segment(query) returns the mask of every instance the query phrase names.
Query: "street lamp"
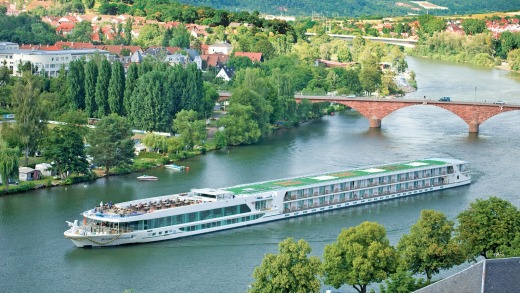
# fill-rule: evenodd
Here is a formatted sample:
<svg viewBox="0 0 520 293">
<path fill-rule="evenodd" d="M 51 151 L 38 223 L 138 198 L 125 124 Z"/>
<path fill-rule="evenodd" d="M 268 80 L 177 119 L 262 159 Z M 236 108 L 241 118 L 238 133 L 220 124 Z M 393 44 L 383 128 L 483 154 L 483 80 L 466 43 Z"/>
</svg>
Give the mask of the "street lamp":
<svg viewBox="0 0 520 293">
<path fill-rule="evenodd" d="M 476 101 L 476 95 L 477 87 L 475 85 L 475 97 L 474 95 L 475 99 L 475 103 Z"/>
</svg>

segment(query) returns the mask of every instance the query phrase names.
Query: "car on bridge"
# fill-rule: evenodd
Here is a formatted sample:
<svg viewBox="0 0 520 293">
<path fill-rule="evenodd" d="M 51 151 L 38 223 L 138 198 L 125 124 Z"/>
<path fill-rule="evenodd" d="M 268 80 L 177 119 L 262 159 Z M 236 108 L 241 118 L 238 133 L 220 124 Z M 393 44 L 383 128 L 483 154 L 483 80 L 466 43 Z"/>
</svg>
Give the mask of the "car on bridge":
<svg viewBox="0 0 520 293">
<path fill-rule="evenodd" d="M 451 98 L 449 97 L 443 97 L 438 100 L 440 101 L 447 102 L 451 101 Z"/>
<path fill-rule="evenodd" d="M 500 100 L 496 101 L 494 101 L 493 104 L 499 105 L 503 105 L 506 103 L 504 101 Z"/>
</svg>

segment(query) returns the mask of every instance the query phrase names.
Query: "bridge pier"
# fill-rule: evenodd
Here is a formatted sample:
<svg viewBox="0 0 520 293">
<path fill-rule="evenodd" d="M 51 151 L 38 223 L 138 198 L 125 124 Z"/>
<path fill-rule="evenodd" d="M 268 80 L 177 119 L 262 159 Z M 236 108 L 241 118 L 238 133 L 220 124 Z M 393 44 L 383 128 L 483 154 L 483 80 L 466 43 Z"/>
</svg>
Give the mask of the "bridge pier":
<svg viewBox="0 0 520 293">
<path fill-rule="evenodd" d="M 471 121 L 473 122 L 469 123 L 469 133 L 478 133 L 479 131 L 479 123 L 475 121 Z"/>
<path fill-rule="evenodd" d="M 372 128 L 381 128 L 381 119 L 375 118 L 369 118 L 369 127 Z"/>
</svg>

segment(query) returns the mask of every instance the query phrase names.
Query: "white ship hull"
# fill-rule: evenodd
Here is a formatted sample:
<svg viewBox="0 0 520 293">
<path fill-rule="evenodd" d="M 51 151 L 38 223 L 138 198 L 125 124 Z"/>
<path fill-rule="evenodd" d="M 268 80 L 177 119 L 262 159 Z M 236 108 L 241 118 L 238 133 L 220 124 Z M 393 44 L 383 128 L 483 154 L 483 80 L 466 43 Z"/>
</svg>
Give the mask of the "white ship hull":
<svg viewBox="0 0 520 293">
<path fill-rule="evenodd" d="M 279 220 L 361 205 L 411 196 L 455 187 L 472 183 L 468 172 L 456 171 L 449 175 L 439 174 L 443 179 L 435 181 L 441 183 L 389 193 L 379 195 L 373 194 L 357 199 L 337 200 L 349 192 L 355 194 L 361 190 L 368 191 L 390 186 L 402 185 L 399 181 L 386 184 L 365 186 L 355 189 L 330 191 L 329 193 L 317 195 L 309 195 L 295 198 L 287 189 L 241 196 L 235 195 L 215 200 L 201 202 L 198 197 L 194 197 L 199 204 L 193 204 L 177 208 L 164 209 L 128 218 L 130 219 L 103 217 L 88 211 L 84 213 L 86 217 L 95 221 L 104 221 L 103 224 L 111 223 L 111 228 L 96 226 L 86 224 L 79 226 L 77 222 L 68 224 L 72 227 L 64 232 L 64 236 L 69 239 L 78 247 L 94 247 L 153 242 L 203 234 Z M 154 223 L 163 219 L 172 219 L 176 217 L 185 217 L 187 222 L 173 225 L 167 225 L 157 224 L 149 229 L 134 230 L 129 232 L 122 232 L 126 222 L 141 219 L 146 223 Z M 213 211 L 218 211 L 237 207 L 248 210 L 242 213 L 232 213 L 228 215 L 208 217 L 201 216 Z M 416 186 L 416 182 L 433 180 L 429 178 L 417 178 L 401 182 Z M 187 216 L 200 217 L 200 219 L 187 220 Z M 357 183 L 370 177 L 355 178 Z M 304 203 L 313 202 L 312 206 L 302 205 Z M 301 191 L 309 186 L 293 189 Z M 318 199 L 326 199 L 330 201 L 319 202 Z M 350 179 L 344 182 L 353 181 Z"/>
</svg>

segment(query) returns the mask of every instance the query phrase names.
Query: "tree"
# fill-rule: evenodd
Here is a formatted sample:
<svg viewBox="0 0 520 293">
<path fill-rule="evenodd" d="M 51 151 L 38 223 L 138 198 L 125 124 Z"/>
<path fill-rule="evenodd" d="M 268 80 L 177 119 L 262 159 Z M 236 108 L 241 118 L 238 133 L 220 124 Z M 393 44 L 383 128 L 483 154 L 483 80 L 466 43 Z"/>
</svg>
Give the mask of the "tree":
<svg viewBox="0 0 520 293">
<path fill-rule="evenodd" d="M 237 71 L 241 69 L 249 68 L 254 66 L 252 61 L 248 57 L 242 56 L 231 56 L 228 61 L 227 64 L 227 66 L 233 68 Z"/>
<path fill-rule="evenodd" d="M 0 137 L 0 177 L 4 185 L 4 189 L 6 192 L 9 188 L 9 180 L 13 178 L 18 178 L 19 166 L 18 168 L 19 150 L 16 148 L 10 148 Z"/>
<path fill-rule="evenodd" d="M 161 44 L 162 43 L 163 33 L 161 27 L 160 27 L 156 24 L 145 24 L 140 30 L 139 36 L 134 40 L 135 44 L 141 47 L 145 48 L 151 46 L 157 46 Z"/>
<path fill-rule="evenodd" d="M 70 62 L 69 67 L 67 74 L 67 86 L 66 93 L 67 99 L 71 105 L 71 109 L 85 109 L 85 77 L 84 60 L 80 59 Z"/>
<path fill-rule="evenodd" d="M 139 77 L 137 84 L 131 98 L 131 110 L 129 114 L 130 119 L 133 126 L 146 131 L 169 131 L 171 128 L 172 118 L 172 99 L 165 93 L 169 85 L 165 82 L 167 79 L 167 73 L 159 70 L 153 70 Z"/>
<path fill-rule="evenodd" d="M 185 150 L 192 150 L 195 145 L 201 145 L 205 143 L 207 136 L 205 120 L 201 119 L 198 119 L 198 113 L 193 110 L 182 110 L 176 114 L 176 117 L 173 122 L 173 128 L 180 136 L 184 146 Z"/>
<path fill-rule="evenodd" d="M 108 95 L 108 89 L 111 77 L 111 66 L 108 60 L 103 59 L 99 67 L 97 79 L 96 84 L 95 96 L 95 100 L 97 107 L 97 117 L 101 118 L 109 114 Z"/>
<path fill-rule="evenodd" d="M 98 75 L 98 68 L 96 62 L 93 60 L 91 60 L 86 63 L 85 68 L 85 111 L 89 117 L 93 117 L 97 111 L 96 98 L 96 86 Z"/>
<path fill-rule="evenodd" d="M 413 273 L 421 273 L 426 275 L 426 281 L 429 284 L 433 275 L 437 273 L 442 269 L 448 269 L 455 265 L 461 264 L 464 260 L 462 252 L 455 240 L 452 237 L 454 229 L 454 225 L 453 221 L 449 221 L 444 214 L 431 210 L 423 210 L 418 221 L 411 227 L 410 234 L 403 235 L 398 244 L 398 251 L 403 262 L 403 267 L 409 270 Z"/>
<path fill-rule="evenodd" d="M 469 19 L 464 19 L 462 23 L 462 27 L 464 31 L 467 35 L 473 35 L 481 33 L 486 29 L 486 22 L 484 19 L 480 19 L 468 18 Z"/>
<path fill-rule="evenodd" d="M 470 260 L 478 256 L 482 256 L 486 258 L 493 258 L 503 256 L 504 252 L 508 247 L 512 247 L 512 243 L 516 235 L 520 234 L 520 211 L 508 201 L 495 197 L 491 197 L 487 200 L 479 199 L 471 203 L 469 208 L 459 214 L 457 218 L 459 222 L 457 229 L 457 239 L 466 255 L 466 258 Z"/>
<path fill-rule="evenodd" d="M 105 166 L 105 175 L 109 174 L 110 168 L 115 167 L 124 166 L 131 163 L 134 156 L 134 143 L 131 138 L 132 134 L 131 128 L 124 117 L 120 117 L 116 114 L 112 114 L 104 118 L 99 121 L 96 126 L 89 134 L 87 140 L 90 145 L 87 151 L 93 158 L 93 162 L 100 166 Z"/>
<path fill-rule="evenodd" d="M 42 106 L 42 102 L 40 97 L 42 89 L 42 82 L 40 77 L 32 75 L 30 72 L 24 72 L 23 77 L 16 82 L 13 89 L 12 98 L 16 120 L 16 122 L 13 129 L 16 134 L 19 145 L 23 148 L 25 157 L 25 166 L 27 166 L 30 152 L 35 149 L 45 129 L 45 112 Z"/>
<path fill-rule="evenodd" d="M 385 280 L 386 287 L 381 284 L 380 287 L 380 293 L 406 293 L 413 292 L 425 286 L 426 284 L 423 278 L 417 279 L 414 278 L 412 273 L 402 268 L 398 268 L 396 273 L 390 275 L 390 279 Z"/>
<path fill-rule="evenodd" d="M 132 18 L 128 18 L 125 23 L 124 30 L 124 45 L 130 45 L 132 40 L 132 33 L 131 35 L 132 27 Z"/>
<path fill-rule="evenodd" d="M 259 40 L 253 45 L 252 50 L 255 52 L 261 52 L 265 60 L 268 60 L 274 57 L 276 52 L 274 47 L 271 43 L 267 38 L 262 38 Z"/>
<path fill-rule="evenodd" d="M 342 230 L 335 243 L 326 245 L 323 256 L 324 260 L 323 264 L 324 278 L 323 282 L 336 288 L 340 287 L 344 284 L 352 285 L 359 293 L 366 293 L 367 285 L 374 282 L 380 282 L 386 279 L 389 275 L 395 271 L 396 263 L 396 256 L 395 249 L 390 245 L 386 235 L 386 229 L 381 225 L 374 222 L 364 222 L 357 226 Z"/>
<path fill-rule="evenodd" d="M 169 45 L 173 47 L 186 48 L 190 48 L 190 33 L 185 26 L 185 25 L 181 24 L 177 26 L 177 27 L 172 29 L 172 35 L 170 40 L 169 41 Z"/>
<path fill-rule="evenodd" d="M 229 106 L 227 110 L 228 114 L 223 117 L 219 120 L 219 127 L 224 127 L 225 139 L 229 145 L 252 144 L 258 142 L 262 136 L 262 132 L 257 123 L 253 117 L 255 110 L 252 106 L 235 103 Z"/>
<path fill-rule="evenodd" d="M 381 83 L 381 79 L 382 75 L 381 70 L 375 65 L 371 65 L 373 66 L 364 66 L 361 70 L 359 76 L 359 80 L 364 91 L 366 91 L 368 95 L 371 95 L 378 87 Z"/>
<path fill-rule="evenodd" d="M 208 117 L 212 112 L 215 106 L 215 104 L 218 100 L 219 98 L 219 94 L 212 84 L 207 82 L 203 82 L 204 90 L 204 96 L 203 103 L 201 107 L 203 111 L 204 118 L 208 118 Z"/>
<path fill-rule="evenodd" d="M 253 275 L 254 281 L 251 286 L 250 293 L 269 293 L 273 292 L 286 293 L 300 293 L 319 292 L 320 288 L 320 281 L 317 275 L 320 273 L 320 261 L 318 257 L 314 256 L 309 257 L 308 255 L 311 251 L 309 244 L 302 239 L 296 243 L 291 237 L 279 243 L 279 254 L 267 254 L 264 258 L 261 265 L 255 268 Z"/>
<path fill-rule="evenodd" d="M 124 112 L 125 116 L 129 114 L 131 110 L 131 97 L 137 83 L 138 75 L 138 68 L 136 64 L 135 63 L 131 63 L 128 67 L 126 75 L 125 85 L 125 89 L 123 99 L 123 104 Z"/>
<path fill-rule="evenodd" d="M 431 35 L 435 32 L 437 32 L 444 31 L 446 27 L 446 23 L 445 22 L 442 18 L 438 18 L 432 15 L 428 14 L 423 14 L 418 17 L 419 22 L 420 24 L 421 30 L 430 35 Z"/>
<path fill-rule="evenodd" d="M 42 149 L 45 159 L 52 160 L 53 167 L 59 174 L 62 180 L 66 179 L 72 172 L 83 173 L 88 173 L 88 163 L 86 159 L 85 149 L 82 136 L 81 137 L 80 132 L 76 131 L 76 126 L 64 125 L 52 128 L 43 140 Z"/>
<path fill-rule="evenodd" d="M 119 62 L 114 62 L 112 65 L 111 77 L 110 78 L 108 90 L 108 103 L 111 113 L 115 113 L 119 115 L 123 115 L 125 111 L 124 110 L 123 102 L 125 85 L 125 74 L 123 65 Z"/>
<path fill-rule="evenodd" d="M 168 149 L 168 139 L 166 136 L 154 134 L 152 133 L 148 133 L 143 139 L 143 144 L 147 146 L 147 147 L 162 153 L 166 152 Z"/>
<path fill-rule="evenodd" d="M 92 24 L 88 21 L 82 21 L 75 24 L 73 29 L 71 33 L 67 35 L 67 39 L 70 41 L 75 42 L 91 42 L 92 39 L 91 36 L 93 33 Z"/>
</svg>

